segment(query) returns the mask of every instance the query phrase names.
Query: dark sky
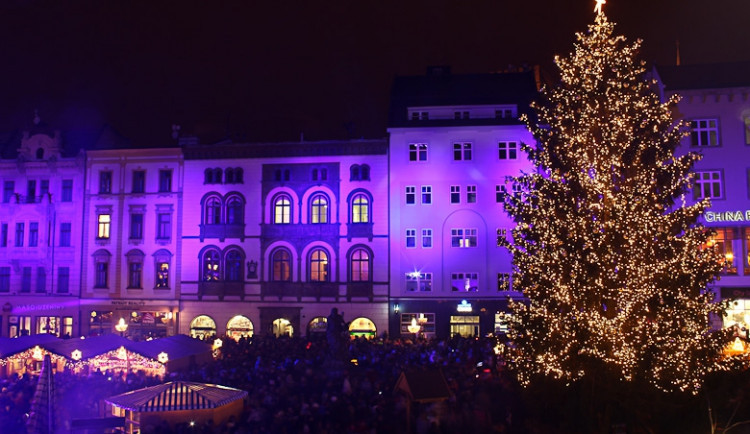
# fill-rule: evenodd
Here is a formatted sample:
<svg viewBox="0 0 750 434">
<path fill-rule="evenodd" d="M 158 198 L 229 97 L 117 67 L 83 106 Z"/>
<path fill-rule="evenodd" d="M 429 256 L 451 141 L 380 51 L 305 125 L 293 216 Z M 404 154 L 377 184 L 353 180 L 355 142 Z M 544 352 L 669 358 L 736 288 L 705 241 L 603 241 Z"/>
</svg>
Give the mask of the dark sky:
<svg viewBox="0 0 750 434">
<path fill-rule="evenodd" d="M 171 124 L 181 124 L 183 132 L 196 134 L 206 143 L 229 136 L 239 141 L 297 140 L 302 132 L 307 140 L 384 137 L 390 84 L 395 75 L 423 74 L 427 65 L 451 65 L 453 73 L 476 73 L 502 70 L 509 65 L 539 64 L 553 73 L 552 56 L 571 52 L 575 31 L 583 31 L 593 20 L 594 0 L 431 0 L 236 0 L 171 1 L 99 0 L 0 0 L 0 131 L 27 126 L 36 107 L 45 121 L 64 128 L 93 128 L 106 122 L 134 142 L 156 146 L 170 143 Z M 750 60 L 750 0 L 608 0 L 604 10 L 624 36 L 644 39 L 643 60 L 669 65 L 675 62 L 675 41 L 679 39 L 682 64 Z"/>
</svg>

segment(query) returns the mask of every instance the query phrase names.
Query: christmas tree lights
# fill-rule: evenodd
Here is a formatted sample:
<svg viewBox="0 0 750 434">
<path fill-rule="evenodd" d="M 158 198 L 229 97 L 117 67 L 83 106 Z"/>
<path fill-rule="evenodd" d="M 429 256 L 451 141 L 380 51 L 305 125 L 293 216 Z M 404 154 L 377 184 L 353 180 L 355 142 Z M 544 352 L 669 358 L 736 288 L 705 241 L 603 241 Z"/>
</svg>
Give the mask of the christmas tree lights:
<svg viewBox="0 0 750 434">
<path fill-rule="evenodd" d="M 560 85 L 542 91 L 541 101 L 533 105 L 537 120 L 525 119 L 538 144 L 523 147 L 538 172 L 514 178 L 524 195 L 505 194 L 503 206 L 516 223 L 511 243 L 500 237 L 497 242 L 513 252 L 514 288 L 524 294 L 525 302 L 511 302 L 511 312 L 506 316 L 512 347 L 509 362 L 525 385 L 536 375 L 543 374 L 570 382 L 603 370 L 623 381 L 636 379 L 649 382 L 661 390 L 698 391 L 707 373 L 746 363 L 744 356 L 726 357 L 722 351 L 734 338 L 728 330 L 711 330 L 710 317 L 723 315 L 728 303 L 716 301 L 708 288 L 722 268 L 721 256 L 708 245 L 711 234 L 697 219 L 710 203 L 706 199 L 688 206 L 683 198 L 691 187 L 691 169 L 700 156 L 692 152 L 679 157 L 674 152 L 685 133 L 685 125 L 673 119 L 671 108 L 678 98 L 662 103 L 647 79 L 644 63 L 637 59 L 641 41 L 630 43 L 622 36 L 613 36 L 614 25 L 601 10 L 602 0 L 598 0 L 594 24 L 578 35 L 573 54 L 555 59 L 561 74 Z"/>
</svg>

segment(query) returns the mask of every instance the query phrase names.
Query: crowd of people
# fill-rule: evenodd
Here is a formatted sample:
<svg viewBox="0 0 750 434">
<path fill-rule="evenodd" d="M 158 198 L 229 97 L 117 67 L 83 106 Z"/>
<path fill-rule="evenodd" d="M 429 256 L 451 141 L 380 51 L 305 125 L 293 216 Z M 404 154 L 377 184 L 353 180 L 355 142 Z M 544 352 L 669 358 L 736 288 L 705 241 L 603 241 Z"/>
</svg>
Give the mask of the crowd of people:
<svg viewBox="0 0 750 434">
<path fill-rule="evenodd" d="M 294 337 L 264 337 L 225 340 L 220 357 L 212 363 L 169 374 L 163 379 L 136 373 L 120 374 L 95 372 L 83 377 L 67 372 L 57 374 L 55 378 L 58 399 L 58 420 L 67 420 L 102 416 L 102 398 L 166 381 L 181 380 L 219 384 L 246 390 L 249 394 L 242 416 L 221 425 L 192 426 L 187 423 L 171 427 L 166 425 L 142 427 L 145 432 L 271 433 L 395 433 L 512 432 L 519 428 L 522 409 L 518 407 L 517 392 L 494 352 L 495 339 L 453 337 L 446 340 L 365 339 L 361 338 L 342 342 L 343 348 L 332 348 L 328 341 Z M 0 426 L 22 429 L 35 386 L 35 378 L 26 375 L 0 381 Z M 414 370 L 440 370 L 451 392 L 447 397 L 431 403 L 415 403 L 395 388 L 399 375 Z"/>
</svg>

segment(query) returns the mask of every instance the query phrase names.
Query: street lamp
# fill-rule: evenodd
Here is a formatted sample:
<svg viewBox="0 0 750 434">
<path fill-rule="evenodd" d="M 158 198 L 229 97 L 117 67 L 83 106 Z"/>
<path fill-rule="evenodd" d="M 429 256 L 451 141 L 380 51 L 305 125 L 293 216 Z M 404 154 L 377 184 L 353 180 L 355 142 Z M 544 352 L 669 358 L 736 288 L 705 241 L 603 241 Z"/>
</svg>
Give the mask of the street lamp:
<svg viewBox="0 0 750 434">
<path fill-rule="evenodd" d="M 127 329 L 129 325 L 125 322 L 124 318 L 121 317 L 118 322 L 115 326 L 115 328 L 119 333 L 120 331 L 121 338 Z"/>
</svg>

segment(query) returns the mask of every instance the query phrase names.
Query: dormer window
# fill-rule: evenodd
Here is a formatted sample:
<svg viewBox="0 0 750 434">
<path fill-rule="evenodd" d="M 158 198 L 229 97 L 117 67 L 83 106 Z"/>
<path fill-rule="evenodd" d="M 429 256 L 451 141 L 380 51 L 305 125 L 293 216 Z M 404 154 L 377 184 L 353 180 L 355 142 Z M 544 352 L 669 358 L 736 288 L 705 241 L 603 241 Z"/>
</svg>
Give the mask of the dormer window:
<svg viewBox="0 0 750 434">
<path fill-rule="evenodd" d="M 469 119 L 470 117 L 470 112 L 468 111 L 455 111 L 454 114 L 454 119 L 458 120 L 463 119 Z"/>
<path fill-rule="evenodd" d="M 429 118 L 429 112 L 425 111 L 412 111 L 410 117 L 411 115 L 411 120 L 428 120 Z"/>
</svg>

